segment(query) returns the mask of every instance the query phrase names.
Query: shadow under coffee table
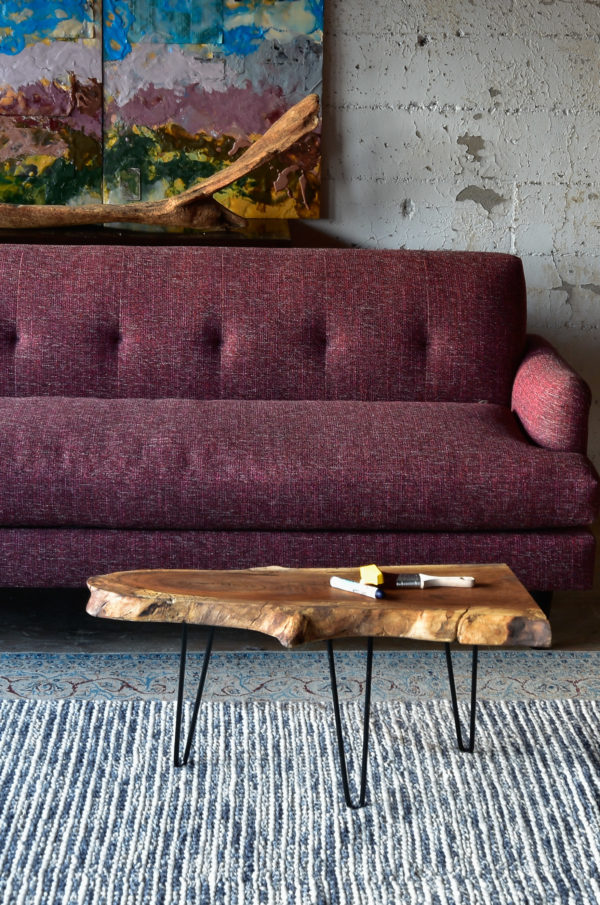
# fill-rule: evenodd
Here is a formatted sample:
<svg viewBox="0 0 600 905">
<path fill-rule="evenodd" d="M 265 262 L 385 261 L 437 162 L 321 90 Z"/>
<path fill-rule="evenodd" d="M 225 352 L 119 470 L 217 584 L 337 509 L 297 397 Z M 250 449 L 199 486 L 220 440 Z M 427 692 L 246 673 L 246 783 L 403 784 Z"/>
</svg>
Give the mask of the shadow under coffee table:
<svg viewBox="0 0 600 905">
<path fill-rule="evenodd" d="M 326 641 L 344 795 L 347 806 L 355 809 L 365 805 L 373 647 L 373 638 L 403 638 L 444 643 L 456 732 L 459 750 L 470 753 L 474 751 L 478 647 L 550 647 L 552 634 L 546 616 L 506 564 L 381 567 L 386 576 L 422 572 L 437 576 L 466 575 L 475 577 L 474 588 L 439 587 L 420 589 L 386 589 L 384 599 L 372 599 L 330 587 L 329 580 L 334 574 L 357 582 L 359 569 L 288 569 L 273 567 L 244 570 L 143 570 L 113 573 L 88 579 L 91 594 L 86 608 L 89 615 L 121 620 L 182 623 L 182 637 L 177 708 L 176 713 L 174 766 L 185 766 L 189 757 L 216 627 L 248 629 L 268 634 L 290 648 L 307 642 Z M 367 637 L 367 653 L 360 793 L 356 804 L 350 796 L 333 652 L 333 639 L 344 637 Z M 183 757 L 180 751 L 188 623 L 211 627 Z M 469 737 L 465 742 L 460 723 L 450 647 L 451 642 L 472 646 L 471 704 Z"/>
</svg>

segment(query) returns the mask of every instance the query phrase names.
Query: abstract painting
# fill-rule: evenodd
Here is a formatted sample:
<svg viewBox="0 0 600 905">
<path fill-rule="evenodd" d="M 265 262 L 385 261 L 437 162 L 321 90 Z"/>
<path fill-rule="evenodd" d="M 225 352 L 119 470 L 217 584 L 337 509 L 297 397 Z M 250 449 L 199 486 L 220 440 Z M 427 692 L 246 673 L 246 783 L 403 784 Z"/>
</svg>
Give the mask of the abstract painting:
<svg viewBox="0 0 600 905">
<path fill-rule="evenodd" d="M 17 0 L 0 1 L 0 201 L 31 204 L 64 203 L 78 204 L 100 199 L 102 192 L 102 56 L 100 33 L 91 0 L 65 0 L 61 3 L 37 1 L 24 3 Z"/>
<path fill-rule="evenodd" d="M 106 203 L 161 199 L 178 193 L 229 164 L 292 105 L 311 92 L 320 93 L 322 73 L 323 0 L 103 0 L 68 0 L 48 2 L 0 1 L 0 202 L 77 205 L 102 199 Z M 235 213 L 250 218 L 318 217 L 319 213 L 320 137 L 318 127 L 308 138 L 218 194 L 218 200 Z"/>
</svg>

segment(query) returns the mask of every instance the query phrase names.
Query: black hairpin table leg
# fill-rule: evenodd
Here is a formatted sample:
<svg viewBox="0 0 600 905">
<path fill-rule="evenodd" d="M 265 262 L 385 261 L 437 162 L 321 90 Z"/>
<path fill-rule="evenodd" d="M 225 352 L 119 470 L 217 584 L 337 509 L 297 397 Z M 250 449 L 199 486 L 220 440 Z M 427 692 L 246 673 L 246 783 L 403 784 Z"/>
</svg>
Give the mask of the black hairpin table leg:
<svg viewBox="0 0 600 905">
<path fill-rule="evenodd" d="M 475 739 L 476 712 L 477 669 L 478 657 L 478 648 L 475 644 L 472 649 L 471 701 L 470 720 L 470 732 L 468 742 L 464 742 L 462 732 L 460 721 L 450 646 L 447 642 L 445 648 L 454 719 L 455 723 L 459 751 L 473 754 Z"/>
<path fill-rule="evenodd" d="M 336 726 L 342 782 L 345 800 L 348 807 L 352 809 L 359 809 L 365 805 L 367 772 L 369 729 L 372 666 L 373 639 L 368 637 L 367 654 L 367 665 L 365 691 L 362 757 L 360 787 L 358 803 L 353 803 L 350 794 L 347 768 L 341 719 L 334 660 L 333 645 L 331 641 L 327 641 L 328 657 Z"/>
<path fill-rule="evenodd" d="M 181 767 L 187 764 L 193 739 L 210 657 L 215 629 L 211 626 L 205 651 L 203 664 L 183 757 L 180 757 L 180 740 L 182 724 L 183 701 L 185 673 L 187 650 L 187 624 L 182 622 L 181 649 L 178 694 L 176 713 L 174 750 L 174 767 Z"/>
</svg>

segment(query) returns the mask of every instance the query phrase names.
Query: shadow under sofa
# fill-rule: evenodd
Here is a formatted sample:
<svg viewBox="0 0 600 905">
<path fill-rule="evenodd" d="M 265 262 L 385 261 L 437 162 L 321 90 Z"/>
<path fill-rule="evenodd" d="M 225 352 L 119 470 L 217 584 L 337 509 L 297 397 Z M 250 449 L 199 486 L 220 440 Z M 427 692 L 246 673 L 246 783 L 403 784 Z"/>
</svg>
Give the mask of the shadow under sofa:
<svg viewBox="0 0 600 905">
<path fill-rule="evenodd" d="M 0 583 L 6 587 L 81 587 L 89 575 L 134 568 L 243 568 L 262 565 L 307 566 L 428 563 L 506 562 L 532 592 L 591 587 L 595 540 L 590 528 L 598 509 L 598 478 L 586 454 L 590 390 L 544 339 L 526 335 L 526 290 L 520 259 L 495 253 L 306 249 L 14 245 L 0 246 Z"/>
</svg>

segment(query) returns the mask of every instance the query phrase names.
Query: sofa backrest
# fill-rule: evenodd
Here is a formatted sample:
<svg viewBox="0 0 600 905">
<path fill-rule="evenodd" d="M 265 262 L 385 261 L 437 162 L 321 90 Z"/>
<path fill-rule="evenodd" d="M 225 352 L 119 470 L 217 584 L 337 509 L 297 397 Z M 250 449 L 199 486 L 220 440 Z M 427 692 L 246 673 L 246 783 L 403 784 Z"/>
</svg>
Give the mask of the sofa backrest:
<svg viewBox="0 0 600 905">
<path fill-rule="evenodd" d="M 521 260 L 509 255 L 486 253 L 264 248 L 0 245 L 0 395 L 30 395 L 152 397 L 481 401 L 509 404 L 513 376 L 524 349 L 526 306 Z"/>
</svg>

